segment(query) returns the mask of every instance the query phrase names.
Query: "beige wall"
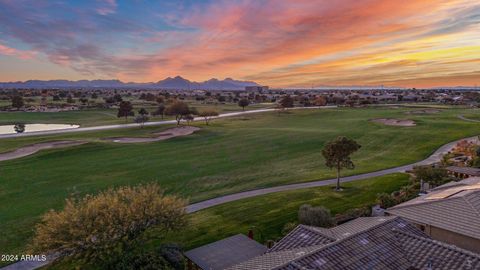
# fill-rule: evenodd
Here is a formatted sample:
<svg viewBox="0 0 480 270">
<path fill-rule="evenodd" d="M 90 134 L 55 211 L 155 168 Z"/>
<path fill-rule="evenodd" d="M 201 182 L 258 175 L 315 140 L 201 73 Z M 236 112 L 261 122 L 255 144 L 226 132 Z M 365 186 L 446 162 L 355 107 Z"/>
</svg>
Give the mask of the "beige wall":
<svg viewBox="0 0 480 270">
<path fill-rule="evenodd" d="M 426 234 L 430 235 L 433 239 L 458 246 L 459 247 L 473 252 L 480 253 L 480 239 L 470 237 L 453 232 L 432 226 L 427 225 L 425 231 Z"/>
</svg>

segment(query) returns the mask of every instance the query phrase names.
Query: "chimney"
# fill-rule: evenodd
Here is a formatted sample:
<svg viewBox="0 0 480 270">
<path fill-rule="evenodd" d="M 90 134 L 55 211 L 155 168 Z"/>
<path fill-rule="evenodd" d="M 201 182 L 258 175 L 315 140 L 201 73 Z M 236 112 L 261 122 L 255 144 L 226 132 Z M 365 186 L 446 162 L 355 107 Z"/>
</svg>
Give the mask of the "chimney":
<svg viewBox="0 0 480 270">
<path fill-rule="evenodd" d="M 248 237 L 253 240 L 254 236 L 253 231 L 254 230 L 250 229 L 248 231 Z"/>
</svg>

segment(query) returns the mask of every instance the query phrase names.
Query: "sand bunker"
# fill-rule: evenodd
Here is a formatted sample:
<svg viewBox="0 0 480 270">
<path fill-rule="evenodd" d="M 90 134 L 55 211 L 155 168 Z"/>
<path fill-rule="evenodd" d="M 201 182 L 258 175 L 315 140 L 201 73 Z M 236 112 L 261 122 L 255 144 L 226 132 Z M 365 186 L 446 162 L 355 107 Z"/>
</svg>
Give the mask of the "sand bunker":
<svg viewBox="0 0 480 270">
<path fill-rule="evenodd" d="M 62 148 L 84 144 L 87 142 L 81 141 L 55 141 L 51 142 L 48 142 L 35 144 L 22 147 L 10 152 L 0 153 L 0 161 L 10 160 L 27 156 L 31 155 L 41 150 L 47 149 Z"/>
<path fill-rule="evenodd" d="M 377 123 L 379 123 L 390 126 L 401 126 L 405 127 L 414 126 L 416 125 L 414 121 L 413 120 L 403 119 L 391 119 L 382 118 L 378 119 L 373 119 L 370 121 Z"/>
<path fill-rule="evenodd" d="M 435 109 L 424 109 L 423 110 L 419 110 L 409 111 L 405 113 L 407 114 L 435 114 L 441 112 L 441 110 Z"/>
<path fill-rule="evenodd" d="M 156 133 L 152 134 L 157 136 L 155 137 L 125 137 L 109 138 L 105 139 L 117 143 L 134 143 L 153 142 L 165 140 L 176 137 L 189 135 L 201 129 L 200 128 L 191 126 L 180 126 L 163 131 L 163 132 Z"/>
</svg>

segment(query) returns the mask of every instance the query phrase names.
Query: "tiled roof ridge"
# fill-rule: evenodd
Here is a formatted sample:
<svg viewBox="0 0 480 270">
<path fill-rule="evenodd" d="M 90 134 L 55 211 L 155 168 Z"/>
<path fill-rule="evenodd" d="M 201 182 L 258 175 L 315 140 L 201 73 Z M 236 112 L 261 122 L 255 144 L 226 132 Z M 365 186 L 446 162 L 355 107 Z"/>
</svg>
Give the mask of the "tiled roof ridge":
<svg viewBox="0 0 480 270">
<path fill-rule="evenodd" d="M 408 201 L 386 209 L 387 211 L 392 210 L 402 209 L 414 206 L 430 204 L 434 204 L 439 202 L 443 202 L 451 200 L 459 200 L 463 198 L 463 196 L 461 197 L 455 197 L 452 195 L 449 197 L 445 197 L 447 198 L 429 200 L 417 203 L 404 204 L 410 201 Z M 426 196 L 428 195 L 424 195 L 422 196 Z"/>
<path fill-rule="evenodd" d="M 314 230 L 315 226 L 303 225 L 305 224 L 300 224 L 298 225 L 310 231 L 325 237 L 333 241 L 334 242 L 339 240 L 331 236 L 325 234 L 319 231 L 320 230 Z M 330 228 L 323 228 L 326 229 L 332 229 Z M 320 228 L 322 228 L 321 226 Z"/>
<path fill-rule="evenodd" d="M 327 244 L 318 248 L 319 249 L 313 250 L 309 253 L 297 258 L 294 260 L 281 265 L 271 270 L 273 270 L 280 269 L 294 262 L 302 259 L 320 250 L 328 248 L 341 242 L 346 241 L 361 234 L 391 223 L 398 220 L 403 220 L 403 218 L 397 216 L 397 217 L 391 219 L 373 226 L 365 230 L 355 234 L 350 235 L 346 237 L 333 242 Z"/>
<path fill-rule="evenodd" d="M 420 236 L 408 232 L 400 231 L 402 230 L 393 229 L 394 233 L 406 235 L 407 236 L 419 240 L 436 244 L 456 252 L 461 252 L 473 257 L 478 258 L 480 261 L 480 254 L 475 253 L 465 249 L 463 249 L 454 245 L 446 243 L 429 238 Z"/>
<path fill-rule="evenodd" d="M 472 194 L 469 194 L 470 195 L 465 196 L 462 197 L 466 202 L 473 210 L 477 215 L 480 219 L 480 210 L 476 208 L 475 207 L 470 201 L 468 197 Z M 480 193 L 480 190 L 476 190 L 472 192 L 473 194 Z"/>
</svg>

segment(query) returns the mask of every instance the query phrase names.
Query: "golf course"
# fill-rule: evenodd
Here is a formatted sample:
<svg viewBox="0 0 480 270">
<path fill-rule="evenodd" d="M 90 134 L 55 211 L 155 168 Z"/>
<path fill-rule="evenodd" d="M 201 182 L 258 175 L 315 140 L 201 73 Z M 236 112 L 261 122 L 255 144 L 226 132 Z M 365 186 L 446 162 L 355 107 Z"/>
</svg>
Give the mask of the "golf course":
<svg viewBox="0 0 480 270">
<path fill-rule="evenodd" d="M 29 145 L 51 141 L 74 140 L 86 143 L 65 148 L 44 150 L 29 156 L 0 162 L 0 230 L 4 236 L 0 239 L 0 253 L 11 254 L 26 250 L 34 228 L 41 215 L 50 209 L 61 209 L 66 197 L 90 194 L 112 187 L 157 181 L 167 193 L 180 195 L 193 203 L 232 193 L 287 184 L 315 181 L 335 177 L 335 172 L 325 166 L 321 151 L 325 143 L 339 136 L 346 136 L 355 140 L 363 147 L 352 156 L 356 169 L 342 171 L 343 176 L 354 175 L 413 163 L 425 158 L 443 144 L 466 137 L 480 135 L 480 123 L 461 120 L 458 115 L 480 118 L 480 113 L 470 108 L 439 107 L 437 111 L 430 113 L 410 113 L 420 108 L 390 106 L 386 107 L 312 109 L 252 114 L 213 120 L 208 126 L 199 121 L 192 124 L 200 129 L 191 134 L 160 141 L 122 144 L 108 139 L 119 137 L 151 137 L 174 126 L 170 125 L 152 127 L 121 129 L 13 138 L 0 140 L 0 152 L 5 152 Z M 171 237 L 188 249 L 237 233 L 244 233 L 253 226 L 259 233 L 255 236 L 262 241 L 279 237 L 284 224 L 295 220 L 298 207 L 305 203 L 326 206 L 334 214 L 373 203 L 378 193 L 396 191 L 408 182 L 408 174 L 393 174 L 344 184 L 344 192 L 334 192 L 330 186 L 282 192 L 236 201 L 190 214 L 190 224 L 184 233 Z M 82 125 L 88 121 L 78 112 L 61 112 L 58 117 L 48 117 L 50 123 L 70 123 Z M 406 126 L 387 125 L 371 119 L 411 120 L 412 125 Z M 48 118 L 40 112 L 26 116 L 20 112 L 18 117 L 28 117 L 37 122 Z M 104 120 L 102 116 L 95 124 L 121 123 L 121 119 Z M 14 119 L 15 113 L 9 113 L 8 119 Z M 0 114 L 0 119 L 8 118 Z"/>
</svg>

